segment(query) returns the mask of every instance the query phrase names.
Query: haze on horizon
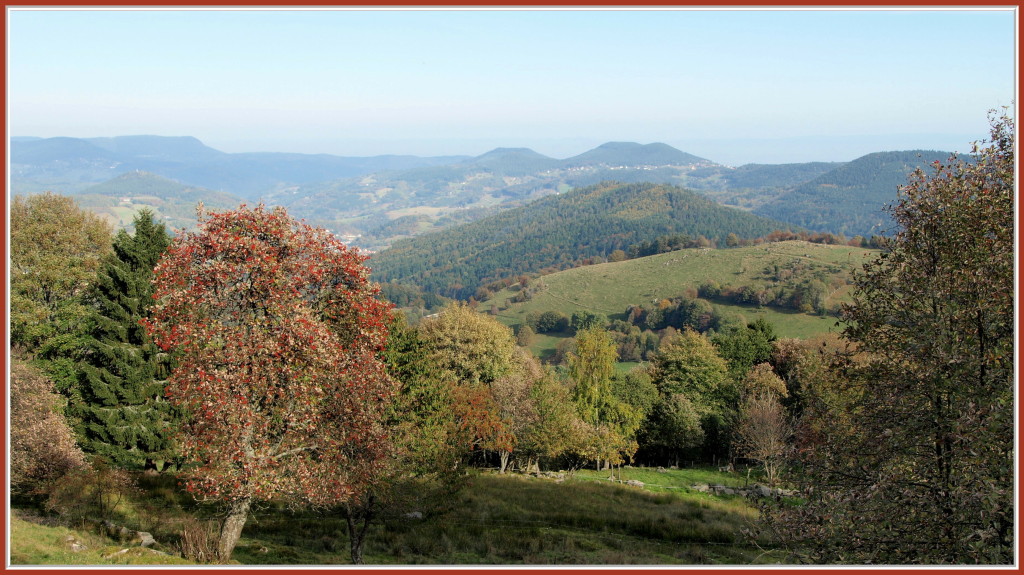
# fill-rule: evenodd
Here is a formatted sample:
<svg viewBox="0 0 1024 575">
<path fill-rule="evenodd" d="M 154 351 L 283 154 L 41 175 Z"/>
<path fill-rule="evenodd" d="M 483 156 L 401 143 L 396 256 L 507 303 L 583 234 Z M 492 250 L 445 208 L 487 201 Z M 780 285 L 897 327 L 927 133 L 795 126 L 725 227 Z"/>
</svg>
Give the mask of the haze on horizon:
<svg viewBox="0 0 1024 575">
<path fill-rule="evenodd" d="M 1016 9 L 578 9 L 53 9 L 8 7 L 8 136 L 91 137 L 145 134 L 194 137 L 224 152 L 274 151 L 363 156 L 387 154 L 478 155 L 497 147 L 525 147 L 558 159 L 574 156 L 608 141 L 660 142 L 724 164 L 846 161 L 874 151 L 916 149 L 969 152 L 971 142 L 987 137 L 987 110 L 1016 104 Z"/>
</svg>

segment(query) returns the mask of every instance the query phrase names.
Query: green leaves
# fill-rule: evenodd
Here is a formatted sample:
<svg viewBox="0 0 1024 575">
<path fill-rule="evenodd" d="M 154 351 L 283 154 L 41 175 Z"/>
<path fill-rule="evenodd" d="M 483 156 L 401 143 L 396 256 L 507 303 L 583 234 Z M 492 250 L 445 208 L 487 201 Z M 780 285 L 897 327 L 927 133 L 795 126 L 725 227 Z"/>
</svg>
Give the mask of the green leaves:
<svg viewBox="0 0 1024 575">
<path fill-rule="evenodd" d="M 110 250 L 111 231 L 109 225 L 101 218 L 80 208 L 73 199 L 50 193 L 25 197 L 15 196 L 10 205 L 10 315 L 11 343 L 33 351 L 55 334 L 73 332 L 82 315 L 81 296 L 96 272 L 104 254 Z"/>
<path fill-rule="evenodd" d="M 821 412 L 824 402 L 815 402 L 817 444 L 803 462 L 816 495 L 801 510 L 778 510 L 775 525 L 814 560 L 892 563 L 1012 563 L 1014 554 L 1012 486 L 1015 478 L 1007 465 L 1013 455 L 1014 429 L 1005 407 L 1013 393 L 1014 183 L 1013 121 L 994 117 L 991 145 L 978 149 L 968 161 L 954 157 L 946 164 L 936 163 L 930 171 L 918 170 L 901 190 L 899 201 L 890 211 L 900 228 L 886 252 L 857 275 L 854 304 L 844 309 L 845 335 L 864 352 L 865 365 L 846 363 L 847 380 L 837 385 L 840 409 Z"/>
<path fill-rule="evenodd" d="M 140 323 L 148 314 L 153 302 L 153 268 L 171 241 L 163 225 L 154 223 L 152 212 L 142 209 L 135 218 L 135 234 L 130 235 L 122 229 L 115 237 L 112 251 L 104 259 L 88 294 L 89 318 L 78 327 L 83 351 L 77 370 L 76 393 L 68 411 L 80 422 L 82 446 L 88 451 L 102 454 L 118 466 L 141 468 L 147 459 L 171 459 L 175 457 L 171 436 L 177 416 L 170 405 L 162 400 L 168 358 L 160 354 Z"/>
</svg>

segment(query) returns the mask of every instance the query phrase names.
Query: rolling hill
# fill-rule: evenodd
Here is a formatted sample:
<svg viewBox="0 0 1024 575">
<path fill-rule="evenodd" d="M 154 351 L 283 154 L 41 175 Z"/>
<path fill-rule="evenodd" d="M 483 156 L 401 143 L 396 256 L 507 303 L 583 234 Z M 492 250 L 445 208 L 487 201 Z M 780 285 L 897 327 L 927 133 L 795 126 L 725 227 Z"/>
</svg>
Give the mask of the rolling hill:
<svg viewBox="0 0 1024 575">
<path fill-rule="evenodd" d="M 789 226 L 781 223 L 717 204 L 691 191 L 665 184 L 630 184 L 607 182 L 540 199 L 520 208 L 510 209 L 474 222 L 446 230 L 397 242 L 388 249 L 374 255 L 369 262 L 377 281 L 413 284 L 435 293 L 464 298 L 475 293 L 477 287 L 494 280 L 549 268 L 561 268 L 589 258 L 609 256 L 612 251 L 667 235 L 682 234 L 724 241 L 729 232 L 744 237 L 758 237 Z"/>
<path fill-rule="evenodd" d="M 513 328 L 522 325 L 528 315 L 554 311 L 570 316 L 576 312 L 588 312 L 605 316 L 610 320 L 626 320 L 626 309 L 633 305 L 656 306 L 663 301 L 678 297 L 688 292 L 696 293 L 701 284 L 712 282 L 721 286 L 792 289 L 801 282 L 817 279 L 830 287 L 825 303 L 828 308 L 849 300 L 849 281 L 851 271 L 858 268 L 878 252 L 871 250 L 847 246 L 815 244 L 802 241 L 785 241 L 730 249 L 687 249 L 630 260 L 579 267 L 550 274 L 530 281 L 530 297 L 523 298 L 518 284 L 494 293 L 490 298 L 480 302 L 478 309 L 484 312 L 496 311 L 498 319 Z M 715 300 L 714 305 L 721 313 L 737 322 L 749 323 L 761 317 L 773 324 L 779 337 L 805 338 L 836 329 L 836 318 L 832 316 L 786 310 L 769 306 L 741 305 Z M 532 348 L 539 357 L 549 357 L 559 342 L 570 337 L 570 333 L 538 334 Z M 776 270 L 786 270 L 782 280 Z"/>
<path fill-rule="evenodd" d="M 166 225 L 170 231 L 194 227 L 197 221 L 196 206 L 201 201 L 209 209 L 235 209 L 243 200 L 234 195 L 186 185 L 146 172 L 130 172 L 86 189 L 74 196 L 80 205 L 106 217 L 119 227 L 129 227 L 137 210 L 148 206 Z"/>
<path fill-rule="evenodd" d="M 896 200 L 898 187 L 907 183 L 907 177 L 916 167 L 924 168 L 936 161 L 945 162 L 949 156 L 947 152 L 916 150 L 916 151 L 882 152 L 867 155 L 842 165 L 798 186 L 753 211 L 759 215 L 779 219 L 811 230 L 862 236 L 887 235 L 893 223 L 883 208 Z"/>
</svg>

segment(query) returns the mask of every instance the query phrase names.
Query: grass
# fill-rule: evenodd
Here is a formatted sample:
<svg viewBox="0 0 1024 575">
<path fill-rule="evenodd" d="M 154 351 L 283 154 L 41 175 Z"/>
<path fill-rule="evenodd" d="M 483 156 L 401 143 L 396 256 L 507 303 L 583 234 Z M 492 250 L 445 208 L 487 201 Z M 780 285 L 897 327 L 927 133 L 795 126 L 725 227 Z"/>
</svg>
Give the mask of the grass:
<svg viewBox="0 0 1024 575">
<path fill-rule="evenodd" d="M 638 488 L 607 481 L 607 472 L 578 471 L 573 478 L 560 482 L 520 475 L 481 474 L 472 478 L 469 485 L 443 509 L 426 510 L 423 520 L 406 518 L 403 513 L 392 513 L 372 529 L 365 549 L 367 564 L 462 564 L 485 565 L 545 564 L 595 565 L 618 564 L 749 564 L 772 560 L 739 534 L 756 516 L 756 511 L 743 497 L 718 497 L 689 490 L 694 483 L 742 484 L 742 478 L 707 470 L 656 470 L 624 469 L 624 478 L 646 479 L 653 484 L 655 478 L 676 489 L 653 487 Z M 235 557 L 243 564 L 347 564 L 347 543 L 341 518 L 273 513 L 262 515 L 248 526 Z"/>
<path fill-rule="evenodd" d="M 740 534 L 756 517 L 757 512 L 744 497 L 719 497 L 690 490 L 695 483 L 742 485 L 743 477 L 705 469 L 670 469 L 623 468 L 622 478 L 644 481 L 644 489 L 608 481 L 608 472 L 581 470 L 562 482 L 514 474 L 474 473 L 464 489 L 438 506 L 415 509 L 391 509 L 371 529 L 364 550 L 367 565 L 522 565 L 526 564 L 573 565 L 748 564 L 774 561 Z M 338 514 L 298 512 L 276 505 L 263 505 L 252 513 L 233 556 L 233 563 L 248 565 L 349 565 L 348 539 L 344 520 Z M 12 517 L 12 562 L 16 564 L 72 565 L 153 564 L 188 564 L 184 559 L 137 548 L 117 555 L 122 545 L 84 530 L 73 531 L 65 527 L 48 527 Z M 136 508 L 153 507 L 153 500 L 176 498 L 178 503 L 164 506 L 163 530 L 152 528 L 155 537 L 173 551 L 173 527 L 200 510 L 186 506 L 183 493 L 167 493 L 167 481 L 155 481 L 142 487 L 149 506 L 137 501 Z M 70 550 L 69 535 L 88 548 L 77 553 Z M 407 518 L 408 511 L 422 511 L 423 518 Z"/>
<path fill-rule="evenodd" d="M 774 281 L 764 273 L 773 267 L 800 264 L 804 274 L 839 279 L 841 283 L 873 255 L 875 251 L 847 246 L 815 244 L 801 241 L 788 241 L 741 248 L 716 250 L 688 249 L 631 260 L 576 268 L 548 275 L 534 281 L 546 286 L 526 302 L 506 304 L 517 293 L 510 289 L 502 290 L 479 306 L 484 311 L 495 305 L 499 308 L 498 319 L 510 326 L 522 325 L 528 313 L 555 310 L 571 316 L 574 311 L 587 311 L 604 314 L 611 319 L 625 319 L 625 311 L 630 305 L 651 303 L 680 296 L 688 289 L 694 290 L 707 281 L 715 281 L 724 286 L 768 286 Z M 732 305 L 715 302 L 727 314 L 747 323 L 763 318 L 773 324 L 780 338 L 805 338 L 835 330 L 836 318 L 764 307 Z M 563 336 L 539 334 L 530 349 L 540 358 L 549 357 Z M 849 286 L 842 285 L 826 299 L 826 307 L 849 300 Z"/>
<path fill-rule="evenodd" d="M 127 547 L 117 542 L 84 529 L 75 530 L 60 526 L 48 526 L 24 519 L 16 511 L 10 516 L 10 561 L 12 565 L 185 565 L 194 563 L 177 556 L 139 547 Z M 82 547 L 80 551 L 73 550 L 72 544 Z"/>
</svg>

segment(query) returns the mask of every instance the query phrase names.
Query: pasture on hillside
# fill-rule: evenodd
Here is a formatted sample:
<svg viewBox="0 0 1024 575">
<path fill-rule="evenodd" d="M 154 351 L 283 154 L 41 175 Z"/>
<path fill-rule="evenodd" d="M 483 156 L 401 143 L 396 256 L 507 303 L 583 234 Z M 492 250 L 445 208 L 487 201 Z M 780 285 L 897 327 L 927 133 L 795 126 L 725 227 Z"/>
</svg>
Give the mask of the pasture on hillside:
<svg viewBox="0 0 1024 575">
<path fill-rule="evenodd" d="M 578 310 L 605 315 L 611 320 L 624 318 L 629 305 L 648 305 L 696 291 L 701 284 L 713 281 L 723 286 L 763 288 L 778 285 L 776 269 L 795 269 L 788 282 L 815 277 L 823 279 L 830 289 L 825 304 L 830 308 L 849 299 L 851 273 L 878 254 L 877 250 L 841 245 L 829 245 L 793 240 L 731 249 L 691 248 L 630 260 L 580 267 L 540 277 L 530 282 L 542 286 L 525 302 L 513 302 L 519 290 L 518 284 L 500 291 L 478 306 L 481 311 L 496 309 L 498 319 L 513 328 L 524 323 L 527 314 L 555 310 L 570 316 Z M 761 318 L 772 323 L 779 338 L 803 338 L 836 330 L 837 317 L 752 305 L 739 305 L 713 301 L 725 314 L 745 323 Z M 568 333 L 539 334 L 530 349 L 539 357 L 549 357 L 557 343 L 572 335 Z"/>
</svg>

